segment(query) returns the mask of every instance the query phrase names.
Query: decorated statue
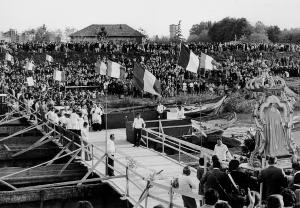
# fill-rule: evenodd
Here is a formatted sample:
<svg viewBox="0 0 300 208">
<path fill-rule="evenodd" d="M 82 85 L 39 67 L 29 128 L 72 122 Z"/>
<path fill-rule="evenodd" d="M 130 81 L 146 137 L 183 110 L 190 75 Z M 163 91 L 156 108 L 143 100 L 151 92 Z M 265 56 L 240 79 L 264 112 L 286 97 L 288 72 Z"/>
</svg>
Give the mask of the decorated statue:
<svg viewBox="0 0 300 208">
<path fill-rule="evenodd" d="M 293 105 L 293 98 L 287 90 L 288 89 L 284 80 L 280 77 L 269 75 L 269 71 L 265 65 L 265 69 L 261 71 L 260 76 L 252 79 L 247 82 L 246 87 L 249 90 L 258 93 L 260 97 L 258 101 L 255 105 L 253 115 L 257 129 L 255 139 L 256 144 L 255 149 L 252 153 L 250 159 L 250 165 L 255 165 L 258 157 L 265 158 L 269 156 L 291 157 L 296 152 L 296 148 L 291 136 Z"/>
</svg>

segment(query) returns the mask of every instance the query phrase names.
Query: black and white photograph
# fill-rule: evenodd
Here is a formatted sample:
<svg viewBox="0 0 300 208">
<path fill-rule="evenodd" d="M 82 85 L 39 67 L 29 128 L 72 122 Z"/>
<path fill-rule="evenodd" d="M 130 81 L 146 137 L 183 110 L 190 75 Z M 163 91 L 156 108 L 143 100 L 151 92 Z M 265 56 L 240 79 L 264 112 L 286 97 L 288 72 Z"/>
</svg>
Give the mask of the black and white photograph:
<svg viewBox="0 0 300 208">
<path fill-rule="evenodd" d="M 300 208 L 300 0 L 85 0 L 0 0 L 0 13 L 0 208 Z"/>
</svg>

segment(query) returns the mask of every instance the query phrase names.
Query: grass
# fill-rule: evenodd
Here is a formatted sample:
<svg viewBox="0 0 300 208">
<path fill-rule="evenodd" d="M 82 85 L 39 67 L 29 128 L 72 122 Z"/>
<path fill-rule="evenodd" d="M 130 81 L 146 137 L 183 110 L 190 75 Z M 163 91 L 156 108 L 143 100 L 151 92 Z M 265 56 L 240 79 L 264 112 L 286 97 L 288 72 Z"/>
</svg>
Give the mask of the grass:
<svg viewBox="0 0 300 208">
<path fill-rule="evenodd" d="M 111 96 L 111 95 L 107 97 L 107 105 L 109 110 L 115 109 L 132 107 L 143 106 L 156 106 L 159 100 L 164 104 L 182 104 L 189 105 L 202 103 L 208 100 L 218 97 L 218 95 L 206 92 L 198 95 L 194 94 L 195 95 L 180 95 L 176 97 L 165 98 L 155 99 L 154 97 L 150 98 L 140 98 L 126 97 L 121 99 L 116 96 Z M 234 112 L 238 113 L 247 114 L 252 113 L 254 105 L 257 100 L 255 98 L 251 98 L 251 93 L 239 91 L 234 93 L 229 94 L 223 105 L 223 112 Z M 300 111 L 300 99 L 299 96 L 293 110 Z M 104 97 L 97 101 L 99 101 L 105 107 L 105 99 Z"/>
</svg>

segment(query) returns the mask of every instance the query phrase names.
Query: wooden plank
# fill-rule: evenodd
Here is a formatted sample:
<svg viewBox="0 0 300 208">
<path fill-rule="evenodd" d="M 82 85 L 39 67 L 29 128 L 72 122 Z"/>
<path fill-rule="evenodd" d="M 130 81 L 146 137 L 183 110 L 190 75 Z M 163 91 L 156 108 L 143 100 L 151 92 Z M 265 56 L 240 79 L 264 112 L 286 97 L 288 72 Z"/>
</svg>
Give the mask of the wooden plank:
<svg viewBox="0 0 300 208">
<path fill-rule="evenodd" d="M 75 180 L 77 181 L 69 181 L 56 183 L 46 184 L 34 186 L 30 186 L 22 188 L 19 188 L 17 189 L 18 191 L 31 190 L 45 188 L 49 188 L 61 186 L 77 185 L 80 180 Z M 117 176 L 112 176 L 100 178 L 85 179 L 84 183 L 101 182 L 112 179 L 123 178 L 125 178 L 125 175 L 121 175 Z"/>
<path fill-rule="evenodd" d="M 60 171 L 58 175 L 60 176 L 65 169 L 69 166 L 72 161 L 73 161 L 80 151 L 80 148 L 78 151 L 73 154 L 73 155 L 69 160 L 63 167 Z"/>
<path fill-rule="evenodd" d="M 20 173 L 25 172 L 32 169 L 48 164 L 50 162 L 57 160 L 57 159 L 65 157 L 70 155 L 76 151 L 77 150 L 70 152 L 56 158 L 54 158 L 50 160 L 39 164 L 25 169 L 21 170 L 17 172 L 15 172 L 11 174 L 5 175 L 0 177 L 0 179 L 8 178 L 9 177 Z"/>
<path fill-rule="evenodd" d="M 16 190 L 17 188 L 9 183 L 5 181 L 0 179 L 0 183 L 3 184 L 13 190 Z"/>
<path fill-rule="evenodd" d="M 126 140 L 125 135 L 118 130 L 115 130 L 116 134 L 113 129 L 107 134 L 111 133 L 115 133 L 116 137 L 120 141 L 116 140 L 117 146 L 117 152 L 115 158 L 124 164 L 127 164 L 127 159 L 131 158 L 135 161 L 137 166 L 133 170 L 129 170 L 129 195 L 134 201 L 138 201 L 141 193 L 141 189 L 145 189 L 144 188 L 146 184 L 145 178 L 154 171 L 164 170 L 161 175 L 156 178 L 155 183 L 160 184 L 166 189 L 162 189 L 155 186 L 150 189 L 150 195 L 156 196 L 160 199 L 170 199 L 169 192 L 170 182 L 173 178 L 181 176 L 182 174 L 183 165 L 178 162 L 171 159 L 155 151 L 140 147 L 138 148 L 133 148 L 131 144 L 123 141 Z M 92 134 L 91 139 L 92 143 L 98 148 L 103 148 L 105 144 L 104 136 L 102 142 L 98 139 L 103 137 L 99 135 L 104 135 L 104 131 L 99 133 Z M 112 179 L 110 181 L 117 191 L 123 190 L 123 194 L 125 191 L 126 181 L 121 179 Z M 173 204 L 175 204 L 179 207 L 183 207 L 181 196 L 179 193 L 175 193 L 175 196 L 173 198 Z M 149 207 L 153 207 L 159 203 L 157 199 L 149 198 L 147 203 Z M 97 171 L 102 172 L 106 169 L 104 164 L 99 164 L 96 168 Z M 198 182 L 196 176 L 196 170 L 192 168 L 192 176 L 195 181 L 196 186 Z M 115 168 L 121 170 L 125 171 L 125 168 L 119 164 L 115 162 Z M 94 149 L 94 154 L 101 154 L 96 149 Z M 168 201 L 166 200 L 166 206 Z M 200 195 L 199 199 L 202 197 Z M 132 173 L 134 172 L 138 174 Z"/>
<path fill-rule="evenodd" d="M 105 157 L 105 155 L 104 155 L 99 159 L 98 160 L 91 168 L 90 168 L 86 174 L 81 180 L 78 184 L 79 185 L 81 185 L 87 178 L 94 170 L 97 166 Z"/>
<path fill-rule="evenodd" d="M 35 125 L 30 126 L 15 133 L 6 137 L 0 139 L 0 142 L 8 139 L 21 134 L 24 133 L 25 133 L 38 127 L 44 124 L 39 125 L 33 124 Z"/>
<path fill-rule="evenodd" d="M 26 116 L 32 115 L 30 114 L 25 114 L 27 115 L 23 115 L 19 117 L 13 118 L 9 120 L 3 121 L 0 123 L 0 125 L 8 124 L 9 123 L 20 119 Z"/>
<path fill-rule="evenodd" d="M 61 156 L 66 150 L 73 142 L 71 140 L 67 145 L 63 147 L 59 153 L 52 159 L 54 160 L 49 161 L 46 165 L 48 166 L 52 164 L 55 160 Z"/>
<path fill-rule="evenodd" d="M 17 207 L 22 207 L 21 203 L 33 202 L 40 201 L 41 191 L 44 193 L 44 201 L 51 200 L 58 200 L 62 199 L 62 200 L 70 198 L 76 198 L 91 197 L 96 195 L 102 190 L 106 187 L 102 182 L 98 184 L 93 184 L 83 185 L 79 188 L 74 185 L 72 186 L 54 187 L 38 189 L 29 190 L 3 191 L 0 192 L 1 197 L 0 198 L 0 205 L 6 205 L 13 204 Z"/>
<path fill-rule="evenodd" d="M 12 155 L 12 157 L 14 157 L 18 156 L 35 148 L 41 146 L 46 143 L 53 140 L 54 139 L 58 137 L 52 137 L 45 141 L 44 140 L 50 136 L 54 131 L 51 131 L 45 135 L 29 147 L 19 152 Z"/>
</svg>

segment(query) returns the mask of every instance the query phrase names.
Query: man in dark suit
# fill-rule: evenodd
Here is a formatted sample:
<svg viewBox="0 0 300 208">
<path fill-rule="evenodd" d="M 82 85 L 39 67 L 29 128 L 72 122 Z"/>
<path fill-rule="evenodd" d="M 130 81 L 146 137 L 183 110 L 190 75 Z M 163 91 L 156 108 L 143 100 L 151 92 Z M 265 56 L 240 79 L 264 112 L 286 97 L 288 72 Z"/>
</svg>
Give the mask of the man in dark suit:
<svg viewBox="0 0 300 208">
<path fill-rule="evenodd" d="M 296 162 L 292 164 L 293 172 L 293 189 L 295 190 L 300 188 L 300 166 L 299 162 Z"/>
<path fill-rule="evenodd" d="M 239 161 L 235 159 L 234 159 L 229 162 L 229 172 L 231 175 L 233 180 L 239 187 L 241 189 L 245 192 L 243 193 L 247 193 L 247 191 L 249 187 L 250 183 L 250 179 L 249 175 L 248 175 L 240 169 L 239 168 Z"/>
<path fill-rule="evenodd" d="M 221 171 L 221 166 L 219 161 L 215 161 L 213 164 L 213 166 L 212 170 L 208 171 L 202 178 L 200 182 L 203 186 L 204 184 L 204 192 L 211 188 L 216 190 L 219 194 L 221 200 L 228 200 L 228 198 L 227 193 L 231 193 L 232 191 L 232 184 L 228 176 L 225 172 Z"/>
<path fill-rule="evenodd" d="M 269 166 L 261 171 L 258 177 L 258 181 L 263 184 L 263 200 L 264 200 L 269 196 L 275 194 L 280 194 L 283 188 L 287 187 L 287 179 L 282 169 L 275 166 L 276 162 L 276 157 L 269 157 L 268 162 Z"/>
</svg>

